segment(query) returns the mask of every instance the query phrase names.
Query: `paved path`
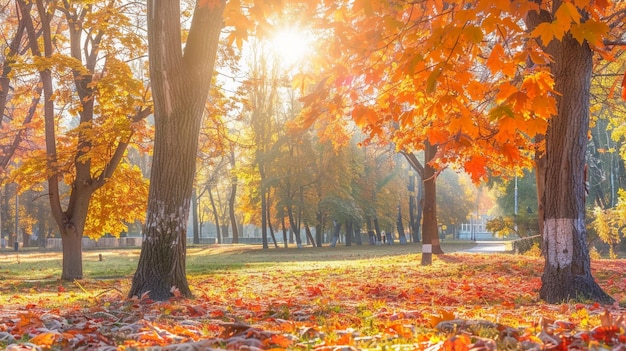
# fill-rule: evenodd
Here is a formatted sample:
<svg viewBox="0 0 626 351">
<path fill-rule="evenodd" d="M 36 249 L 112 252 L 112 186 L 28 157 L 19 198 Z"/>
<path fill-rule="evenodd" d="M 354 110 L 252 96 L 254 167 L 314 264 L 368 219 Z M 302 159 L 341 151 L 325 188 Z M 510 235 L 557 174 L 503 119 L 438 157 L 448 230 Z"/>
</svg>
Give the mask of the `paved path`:
<svg viewBox="0 0 626 351">
<path fill-rule="evenodd" d="M 464 251 L 464 252 L 475 253 L 491 253 L 504 252 L 506 251 L 506 247 L 505 243 L 501 242 L 487 241 L 477 241 L 475 246 L 471 248 Z"/>
</svg>

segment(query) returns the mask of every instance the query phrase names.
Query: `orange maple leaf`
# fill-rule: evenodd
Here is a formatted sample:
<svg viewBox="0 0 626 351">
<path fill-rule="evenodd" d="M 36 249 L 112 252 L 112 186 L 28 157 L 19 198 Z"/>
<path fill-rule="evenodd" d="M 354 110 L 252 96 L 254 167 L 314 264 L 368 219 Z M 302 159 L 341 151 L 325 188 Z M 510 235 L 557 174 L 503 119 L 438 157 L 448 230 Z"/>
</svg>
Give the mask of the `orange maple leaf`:
<svg viewBox="0 0 626 351">
<path fill-rule="evenodd" d="M 477 183 L 486 175 L 486 170 L 487 158 L 479 155 L 474 155 L 469 160 L 464 163 L 464 169 L 470 174 L 473 181 Z"/>
<path fill-rule="evenodd" d="M 56 340 L 56 339 L 59 334 L 58 333 L 50 332 L 46 332 L 36 336 L 31 339 L 30 338 L 30 343 L 40 346 L 43 346 L 48 348 L 52 346 Z"/>
</svg>

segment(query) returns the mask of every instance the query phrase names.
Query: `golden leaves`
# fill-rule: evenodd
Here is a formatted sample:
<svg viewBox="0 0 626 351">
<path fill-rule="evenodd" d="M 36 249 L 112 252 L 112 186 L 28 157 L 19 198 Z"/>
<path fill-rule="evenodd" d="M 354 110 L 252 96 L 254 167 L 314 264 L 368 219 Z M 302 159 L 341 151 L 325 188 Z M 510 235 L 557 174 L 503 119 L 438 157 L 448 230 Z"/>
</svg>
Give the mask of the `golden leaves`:
<svg viewBox="0 0 626 351">
<path fill-rule="evenodd" d="M 584 0 L 572 1 L 563 1 L 559 7 L 555 12 L 553 21 L 541 23 L 532 31 L 531 36 L 540 38 L 544 46 L 548 45 L 553 39 L 561 40 L 566 33 L 570 32 L 573 37 L 581 44 L 586 41 L 592 46 L 601 46 L 602 39 L 606 36 L 610 29 L 607 24 L 599 20 L 592 18 L 582 21 L 581 11 L 586 11 L 590 1 Z"/>
<path fill-rule="evenodd" d="M 378 119 L 378 116 L 375 110 L 366 106 L 361 105 L 357 105 L 352 112 L 352 117 L 356 124 L 360 127 L 371 126 L 375 125 Z"/>
</svg>

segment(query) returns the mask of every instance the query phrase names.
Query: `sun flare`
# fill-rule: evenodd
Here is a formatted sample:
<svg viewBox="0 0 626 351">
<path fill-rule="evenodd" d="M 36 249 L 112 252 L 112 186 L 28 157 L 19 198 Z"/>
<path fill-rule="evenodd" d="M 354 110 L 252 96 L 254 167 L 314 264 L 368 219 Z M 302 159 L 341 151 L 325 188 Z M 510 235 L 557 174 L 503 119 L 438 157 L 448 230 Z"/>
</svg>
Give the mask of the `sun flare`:
<svg viewBox="0 0 626 351">
<path fill-rule="evenodd" d="M 276 32 L 270 41 L 272 49 L 284 68 L 291 69 L 302 62 L 310 51 L 310 38 L 306 33 L 298 28 L 290 27 L 286 27 Z"/>
</svg>

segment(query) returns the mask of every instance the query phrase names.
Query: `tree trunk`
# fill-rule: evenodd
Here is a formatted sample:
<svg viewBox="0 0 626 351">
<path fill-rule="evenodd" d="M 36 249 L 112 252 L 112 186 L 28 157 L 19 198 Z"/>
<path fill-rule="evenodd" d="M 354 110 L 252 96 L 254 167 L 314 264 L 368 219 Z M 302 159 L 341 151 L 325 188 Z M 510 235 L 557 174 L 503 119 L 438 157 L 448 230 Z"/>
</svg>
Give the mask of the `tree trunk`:
<svg viewBox="0 0 626 351">
<path fill-rule="evenodd" d="M 368 238 L 370 246 L 371 245 L 376 245 L 376 235 L 372 227 L 372 221 L 370 217 L 368 216 L 366 219 L 366 227 L 368 234 Z"/>
<path fill-rule="evenodd" d="M 539 234 L 543 236 L 544 232 L 544 217 L 545 213 L 543 200 L 544 201 L 545 184 L 546 174 L 546 156 L 542 153 L 536 152 L 535 159 L 535 168 L 536 188 L 538 207 L 537 206 L 538 216 L 538 222 Z M 544 140 L 544 136 L 539 137 L 535 141 L 539 143 Z"/>
<path fill-rule="evenodd" d="M 322 239 L 323 241 L 322 234 L 322 227 L 323 229 L 322 220 L 323 217 L 321 211 L 318 211 L 316 217 L 317 215 L 317 222 L 315 226 L 315 231 L 316 243 L 317 247 L 322 247 Z"/>
<path fill-rule="evenodd" d="M 396 223 L 398 232 L 398 236 L 400 244 L 407 244 L 407 241 L 404 230 L 402 214 L 401 209 L 401 203 L 399 203 L 398 206 L 398 212 L 397 219 Z"/>
<path fill-rule="evenodd" d="M 415 194 L 416 190 L 415 183 L 415 175 L 411 174 L 409 176 L 409 183 L 408 187 L 409 195 L 409 225 L 412 239 L 415 243 L 419 242 L 419 235 L 416 223 L 416 198 Z"/>
<path fill-rule="evenodd" d="M 346 234 L 345 246 L 351 246 L 352 244 L 352 220 L 347 220 L 346 223 Z"/>
<path fill-rule="evenodd" d="M 282 216 L 281 221 L 283 236 L 283 242 L 284 248 L 288 248 L 288 238 L 287 229 L 285 223 L 285 218 L 286 217 Z"/>
<path fill-rule="evenodd" d="M 288 212 L 288 218 L 290 223 L 291 229 L 293 232 L 295 237 L 297 248 L 302 248 L 302 240 L 301 238 L 299 225 L 296 223 L 294 215 L 292 209 L 291 205 L 289 205 L 287 210 Z"/>
<path fill-rule="evenodd" d="M 198 213 L 198 201 L 197 192 L 195 188 L 193 189 L 192 198 L 192 212 L 193 234 L 193 243 L 197 245 L 198 244 L 200 244 L 199 226 Z"/>
<path fill-rule="evenodd" d="M 310 228 L 306 222 L 304 222 L 304 226 L 306 235 L 308 239 L 313 247 L 316 247 L 316 242 L 311 232 Z"/>
<path fill-rule="evenodd" d="M 61 233 L 62 239 L 62 250 L 63 254 L 62 267 L 62 275 L 61 279 L 67 281 L 72 281 L 76 279 L 83 279 L 82 260 L 82 232 L 80 233 L 76 230 L 72 230 L 69 227 L 68 230 Z"/>
<path fill-rule="evenodd" d="M 278 248 L 277 240 L 276 239 L 272 225 L 271 220 L 270 206 L 268 206 L 267 209 L 267 223 L 270 234 L 274 244 L 275 248 Z"/>
<path fill-rule="evenodd" d="M 335 221 L 334 226 L 333 233 L 330 246 L 334 248 L 339 240 L 339 237 L 341 225 L 341 222 Z"/>
<path fill-rule="evenodd" d="M 437 150 L 437 145 L 432 145 L 427 140 L 425 143 L 425 163 L 423 180 L 424 186 L 424 198 L 422 242 L 422 265 L 428 265 L 432 264 L 432 254 L 439 254 L 443 253 L 440 246 L 437 228 L 436 199 L 436 176 L 435 171 L 430 163 L 435 157 Z"/>
<path fill-rule="evenodd" d="M 356 245 L 360 246 L 363 245 L 361 234 L 361 224 L 356 223 L 353 227 L 354 238 L 355 240 Z"/>
<path fill-rule="evenodd" d="M 199 2 L 195 8 L 184 51 L 182 53 L 180 17 L 171 15 L 180 13 L 180 1 L 148 1 L 147 16 L 150 71 L 154 103 L 155 137 L 147 213 L 143 233 L 143 243 L 137 269 L 133 278 L 129 296 L 141 296 L 147 292 L 153 300 L 165 300 L 172 296 L 172 290 L 177 289 L 184 296 L 191 296 L 186 276 L 186 237 L 196 160 L 199 131 L 212 76 L 223 20 L 224 0 L 210 5 Z"/>
<path fill-rule="evenodd" d="M 546 164 L 544 202 L 545 209 L 543 242 L 544 246 L 545 262 L 540 297 L 549 303 L 558 303 L 572 299 L 588 299 L 601 302 L 612 302 L 612 298 L 605 293 L 597 284 L 591 274 L 590 258 L 587 246 L 585 223 L 585 155 L 589 122 L 589 103 L 592 66 L 592 52 L 586 42 L 581 45 L 568 34 L 561 41 L 553 40 L 546 49 L 553 59 L 550 69 L 554 77 L 558 112 L 551 120 L 546 136 Z M 560 1 L 555 1 L 554 9 L 558 8 Z"/>
<path fill-rule="evenodd" d="M 378 245 L 382 244 L 382 235 L 377 217 L 374 217 L 373 221 L 376 239 L 376 244 Z"/>
<path fill-rule="evenodd" d="M 239 234 L 235 212 L 235 203 L 237 191 L 237 184 L 238 180 L 237 176 L 233 173 L 231 180 L 231 191 L 229 201 L 229 213 L 230 219 L 233 235 L 232 234 L 233 243 L 238 243 Z M 235 156 L 234 151 L 235 150 L 231 149 L 231 164 L 234 170 L 235 164 Z"/>
<path fill-rule="evenodd" d="M 262 185 L 261 192 L 261 214 L 262 246 L 264 250 L 269 248 L 268 240 L 267 225 L 268 221 L 267 214 L 267 198 L 264 189 Z M 261 183 L 263 183 L 263 177 L 261 177 Z"/>
<path fill-rule="evenodd" d="M 221 228 L 219 219 L 219 215 L 217 209 L 212 192 L 212 188 L 208 185 L 208 191 L 209 199 L 211 204 L 212 210 L 214 217 L 216 232 L 216 240 L 218 244 L 221 244 L 222 242 Z"/>
<path fill-rule="evenodd" d="M 415 234 L 414 234 L 417 238 L 416 243 L 421 242 L 423 235 L 422 220 L 423 216 L 424 200 L 424 190 L 423 177 L 419 177 L 419 181 L 416 180 L 418 188 L 418 193 L 416 197 L 416 207 L 415 226 L 416 226 L 414 230 Z"/>
</svg>

